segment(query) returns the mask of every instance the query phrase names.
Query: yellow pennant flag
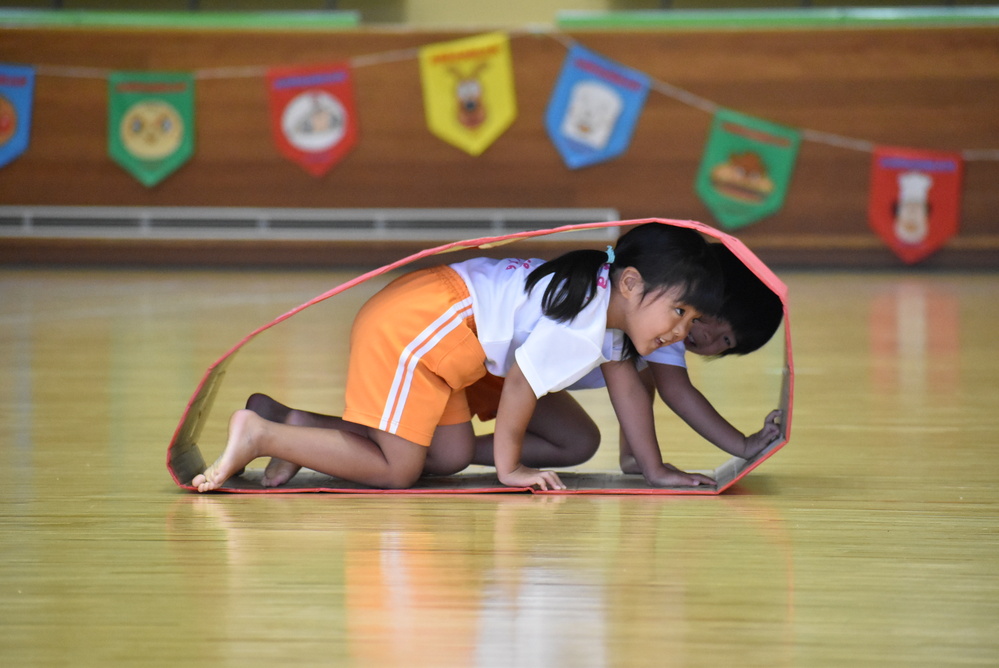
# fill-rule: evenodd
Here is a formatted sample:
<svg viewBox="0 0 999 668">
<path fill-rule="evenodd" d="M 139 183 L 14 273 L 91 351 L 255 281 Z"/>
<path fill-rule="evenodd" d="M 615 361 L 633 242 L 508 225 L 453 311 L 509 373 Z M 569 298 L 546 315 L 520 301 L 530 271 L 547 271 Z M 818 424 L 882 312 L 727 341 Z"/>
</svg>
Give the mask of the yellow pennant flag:
<svg viewBox="0 0 999 668">
<path fill-rule="evenodd" d="M 517 114 L 509 40 L 505 33 L 490 33 L 469 38 L 423 47 L 420 51 L 420 65 L 426 118 L 429 129 L 434 135 L 474 156 L 479 155 L 511 125 Z"/>
</svg>

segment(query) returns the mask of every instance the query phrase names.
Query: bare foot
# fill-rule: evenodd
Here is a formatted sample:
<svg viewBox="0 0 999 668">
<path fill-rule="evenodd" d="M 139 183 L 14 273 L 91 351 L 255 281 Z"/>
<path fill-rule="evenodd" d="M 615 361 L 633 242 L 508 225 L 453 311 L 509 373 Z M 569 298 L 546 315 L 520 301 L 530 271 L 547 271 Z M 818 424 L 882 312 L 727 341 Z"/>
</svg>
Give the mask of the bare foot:
<svg viewBox="0 0 999 668">
<path fill-rule="evenodd" d="M 250 410 L 238 410 L 230 418 L 228 441 L 222 454 L 205 472 L 194 477 L 191 483 L 200 492 L 210 491 L 218 488 L 227 480 L 238 473 L 257 456 L 254 440 L 255 433 L 264 421 Z"/>
<path fill-rule="evenodd" d="M 301 467 L 293 463 L 275 457 L 270 460 L 266 467 L 261 483 L 265 487 L 275 487 L 280 486 L 286 483 L 299 471 Z"/>
</svg>

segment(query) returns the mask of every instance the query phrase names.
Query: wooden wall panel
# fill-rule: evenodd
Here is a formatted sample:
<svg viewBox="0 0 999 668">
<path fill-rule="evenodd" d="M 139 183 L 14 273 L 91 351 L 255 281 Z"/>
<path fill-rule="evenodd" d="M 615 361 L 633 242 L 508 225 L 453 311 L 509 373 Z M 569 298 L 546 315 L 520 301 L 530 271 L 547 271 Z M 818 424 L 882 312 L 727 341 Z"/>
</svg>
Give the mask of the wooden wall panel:
<svg viewBox="0 0 999 668">
<path fill-rule="evenodd" d="M 325 177 L 316 179 L 279 155 L 271 141 L 264 81 L 260 76 L 203 78 L 197 82 L 197 134 L 195 158 L 162 183 L 149 190 L 111 162 L 106 153 L 106 82 L 101 78 L 38 77 L 30 151 L 0 171 L 0 204 L 92 205 L 330 207 L 615 207 L 627 218 L 653 216 L 713 220 L 692 189 L 711 116 L 657 92 L 651 93 L 630 150 L 619 160 L 575 171 L 566 170 L 543 130 L 543 114 L 565 54 L 564 45 L 545 35 L 520 35 L 512 41 L 520 115 L 509 131 L 476 159 L 431 136 L 424 123 L 416 55 L 374 65 L 357 65 L 354 74 L 362 137 L 354 151 Z M 999 149 L 999 28 L 677 32 L 585 32 L 573 36 L 587 47 L 718 104 L 787 125 L 879 143 L 940 150 Z M 205 70 L 317 63 L 394 52 L 459 37 L 467 33 L 372 30 L 319 34 L 295 32 L 279 33 L 34 29 L 0 31 L 0 62 L 116 70 Z M 738 233 L 763 255 L 779 261 L 890 264 L 895 260 L 868 230 L 866 216 L 870 153 L 805 141 L 784 210 Z M 999 253 L 999 161 L 968 162 L 960 237 L 928 264 L 995 266 Z M 0 261 L 15 261 L 20 251 L 8 240 L 0 240 Z"/>
</svg>

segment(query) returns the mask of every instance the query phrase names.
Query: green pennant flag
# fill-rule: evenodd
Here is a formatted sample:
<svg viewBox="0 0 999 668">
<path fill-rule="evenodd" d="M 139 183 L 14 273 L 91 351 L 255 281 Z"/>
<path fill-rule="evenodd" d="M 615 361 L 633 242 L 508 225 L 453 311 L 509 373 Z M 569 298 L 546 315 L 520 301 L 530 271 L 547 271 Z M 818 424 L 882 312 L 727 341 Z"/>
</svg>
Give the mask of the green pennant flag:
<svg viewBox="0 0 999 668">
<path fill-rule="evenodd" d="M 186 73 L 154 73 L 116 72 L 109 76 L 108 150 L 112 159 L 146 186 L 151 187 L 162 181 L 191 157 L 194 149 L 194 77 Z"/>
<path fill-rule="evenodd" d="M 729 110 L 721 109 L 715 113 L 709 138 L 696 180 L 696 192 L 722 225 L 727 228 L 742 227 L 774 213 L 782 207 L 793 171 L 800 142 L 800 133 L 795 130 Z"/>
</svg>

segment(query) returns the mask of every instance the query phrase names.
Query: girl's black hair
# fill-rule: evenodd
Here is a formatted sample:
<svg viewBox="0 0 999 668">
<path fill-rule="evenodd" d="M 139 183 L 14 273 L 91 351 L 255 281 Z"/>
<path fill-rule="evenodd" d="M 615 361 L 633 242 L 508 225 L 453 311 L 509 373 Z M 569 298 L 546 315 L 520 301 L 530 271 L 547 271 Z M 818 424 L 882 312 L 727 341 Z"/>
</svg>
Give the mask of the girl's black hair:
<svg viewBox="0 0 999 668">
<path fill-rule="evenodd" d="M 720 268 L 706 241 L 696 230 L 663 223 L 647 223 L 633 228 L 619 238 L 614 251 L 615 259 L 611 267 L 611 275 L 627 267 L 636 268 L 643 280 L 646 294 L 680 288 L 679 300 L 704 313 L 716 314 L 721 304 L 723 287 Z M 580 250 L 567 253 L 538 267 L 527 278 L 526 289 L 529 293 L 544 276 L 553 275 L 542 298 L 543 314 L 560 322 L 571 321 L 589 302 L 596 292 L 599 270 L 609 259 L 604 251 Z M 633 356 L 634 348 L 628 341 L 627 350 Z"/>
<path fill-rule="evenodd" d="M 783 318 L 784 307 L 779 297 L 722 243 L 713 243 L 709 244 L 723 271 L 725 288 L 723 302 L 716 316 L 731 324 L 736 341 L 736 346 L 719 354 L 719 357 L 733 354 L 744 355 L 759 349 L 770 340 L 778 328 Z"/>
</svg>

